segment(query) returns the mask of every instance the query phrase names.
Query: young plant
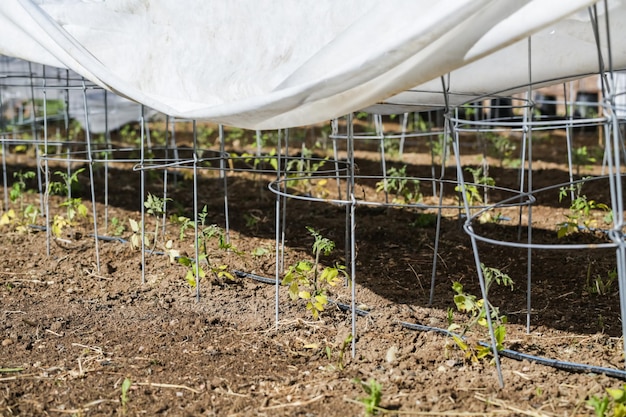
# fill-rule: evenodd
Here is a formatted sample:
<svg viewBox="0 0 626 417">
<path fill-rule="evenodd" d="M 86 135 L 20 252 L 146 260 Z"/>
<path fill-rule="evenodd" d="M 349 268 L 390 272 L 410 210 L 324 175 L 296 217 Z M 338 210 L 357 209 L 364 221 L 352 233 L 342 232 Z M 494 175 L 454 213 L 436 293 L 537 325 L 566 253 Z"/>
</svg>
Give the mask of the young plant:
<svg viewBox="0 0 626 417">
<path fill-rule="evenodd" d="M 86 218 L 88 214 L 88 209 L 83 203 L 81 198 L 75 198 L 71 197 L 71 191 L 75 185 L 79 182 L 78 176 L 86 169 L 82 167 L 71 174 L 61 171 L 56 171 L 54 175 L 61 177 L 62 181 L 51 181 L 48 187 L 49 193 L 57 195 L 66 196 L 65 201 L 59 205 L 67 210 L 65 217 L 61 215 L 55 215 L 52 220 L 51 231 L 54 236 L 60 237 L 64 228 L 75 226 L 77 217 Z"/>
<path fill-rule="evenodd" d="M 319 271 L 320 257 L 322 254 L 328 256 L 334 250 L 335 246 L 334 242 L 329 239 L 322 236 L 312 228 L 307 227 L 308 232 L 315 238 L 312 248 L 315 260 L 311 262 L 307 260 L 302 260 L 291 266 L 289 268 L 282 282 L 282 285 L 288 286 L 288 291 L 291 299 L 295 301 L 299 299 L 307 301 L 306 308 L 312 315 L 314 319 L 318 319 L 320 314 L 325 308 L 328 303 L 327 292 L 327 288 L 331 286 L 335 286 L 342 282 L 341 276 L 347 278 L 348 276 L 345 266 L 337 264 L 332 267 L 325 267 L 321 272 Z"/>
<path fill-rule="evenodd" d="M 119 218 L 115 217 L 113 217 L 110 222 L 111 232 L 113 236 L 120 236 L 126 231 L 126 227 L 120 222 Z"/>
<path fill-rule="evenodd" d="M 198 239 L 195 244 L 198 246 L 199 258 L 199 263 L 194 259 L 187 256 L 179 256 L 177 252 L 171 252 L 177 256 L 169 256 L 188 269 L 184 278 L 193 289 L 196 285 L 196 273 L 199 280 L 206 277 L 208 272 L 212 273 L 217 280 L 225 278 L 231 281 L 235 281 L 235 277 L 230 273 L 227 265 L 214 265 L 209 255 L 209 242 L 215 238 L 218 243 L 218 249 L 238 253 L 232 244 L 228 243 L 226 237 L 224 230 L 214 224 L 206 225 L 208 210 L 206 204 L 198 215 L 200 222 L 198 230 Z M 180 235 L 181 241 L 184 236 L 184 230 L 190 226 L 195 227 L 195 224 L 189 222 L 187 218 L 183 218 Z M 206 268 L 202 265 L 206 265 Z"/>
<path fill-rule="evenodd" d="M 429 143 L 430 147 L 431 155 L 432 160 L 436 162 L 441 165 L 444 165 L 447 161 L 447 159 L 450 154 L 449 147 L 449 143 L 445 140 L 445 136 L 442 134 L 438 135 L 436 140 L 431 139 Z"/>
<path fill-rule="evenodd" d="M 9 192 L 9 198 L 12 203 L 19 201 L 19 211 L 22 212 L 24 211 L 24 195 L 27 190 L 27 186 L 26 181 L 35 178 L 35 171 L 30 171 L 24 172 L 20 171 L 13 174 L 16 181 L 13 183 Z"/>
<path fill-rule="evenodd" d="M 416 179 L 411 179 L 406 176 L 406 165 L 398 169 L 394 167 L 387 169 L 387 178 L 376 183 L 376 192 L 380 192 L 383 191 L 394 194 L 393 203 L 408 204 L 415 203 L 421 201 L 423 196 L 420 190 L 420 181 Z"/>
<path fill-rule="evenodd" d="M 150 193 L 148 193 L 146 201 L 144 202 L 144 206 L 147 210 L 147 214 L 151 215 L 154 219 L 154 228 L 152 246 L 152 252 L 156 246 L 158 240 L 159 230 L 159 226 L 162 219 L 165 214 L 166 207 L 166 203 L 172 199 L 168 198 L 161 198 Z"/>
<path fill-rule="evenodd" d="M 125 415 L 126 413 L 126 407 L 129 401 L 129 398 L 128 393 L 132 385 L 132 382 L 130 378 L 125 378 L 123 382 L 122 381 L 121 390 L 120 401 L 122 408 L 122 414 Z"/>
<path fill-rule="evenodd" d="M 591 274 L 591 264 L 589 264 L 587 274 L 586 284 L 585 287 L 585 291 L 591 294 L 606 295 L 610 293 L 613 289 L 614 284 L 618 278 L 616 269 L 610 270 L 604 278 L 601 274 L 596 274 L 592 279 Z"/>
<path fill-rule="evenodd" d="M 587 400 L 587 404 L 593 408 L 596 417 L 626 417 L 626 385 L 623 385 L 622 388 L 607 388 L 606 390 L 608 395 L 604 395 L 602 398 L 594 395 Z"/>
<path fill-rule="evenodd" d="M 585 167 L 592 164 L 596 162 L 596 159 L 591 153 L 586 146 L 581 146 L 583 147 L 578 147 L 573 149 L 572 156 L 572 162 L 576 167 L 576 176 L 580 175 L 581 167 Z"/>
<path fill-rule="evenodd" d="M 516 149 L 516 145 L 510 141 L 509 137 L 507 136 L 495 134 L 488 135 L 488 140 L 490 141 L 492 146 L 499 161 L 500 168 L 502 168 L 506 165 L 510 164 L 511 158 L 513 153 Z"/>
<path fill-rule="evenodd" d="M 129 222 L 130 228 L 132 233 L 129 240 L 130 240 L 131 248 L 134 249 L 141 249 L 141 239 L 140 241 L 141 233 L 141 222 L 137 222 L 137 221 L 129 217 Z M 149 243 L 147 237 L 144 237 L 144 244 L 148 245 Z"/>
<path fill-rule="evenodd" d="M 300 157 L 291 160 L 287 163 L 286 170 L 289 172 L 288 177 L 300 177 L 299 180 L 287 181 L 287 187 L 300 188 L 302 194 L 314 196 L 320 198 L 325 198 L 329 195 L 325 188 L 327 181 L 326 179 L 315 180 L 312 176 L 317 172 L 326 164 L 327 158 L 314 162 L 313 157 L 313 151 L 309 149 L 303 143 Z"/>
<path fill-rule="evenodd" d="M 477 362 L 491 354 L 491 347 L 476 343 L 474 344 L 466 341 L 462 338 L 468 331 L 478 325 L 483 328 L 487 327 L 488 323 L 486 313 L 485 299 L 480 299 L 476 296 L 465 292 L 463 285 L 459 282 L 454 282 L 452 287 L 455 292 L 454 301 L 458 311 L 469 314 L 470 317 L 468 322 L 462 326 L 454 322 L 451 309 L 448 312 L 449 331 L 453 332 L 461 329 L 460 335 L 453 335 L 453 339 L 455 343 L 461 350 L 465 352 L 465 357 L 473 362 Z M 499 285 L 513 289 L 513 282 L 511 278 L 500 270 L 495 268 L 487 267 L 481 263 L 481 268 L 485 281 L 487 293 L 495 282 Z M 495 330 L 496 346 L 496 350 L 502 350 L 506 333 L 504 325 L 507 321 L 506 316 L 501 316 L 498 308 L 487 301 L 490 311 L 491 318 L 496 324 Z"/>
<path fill-rule="evenodd" d="M 569 212 L 566 216 L 566 221 L 558 224 L 557 234 L 558 239 L 581 230 L 592 230 L 597 224 L 597 220 L 594 216 L 593 211 L 600 211 L 605 213 L 603 219 L 604 223 L 609 224 L 612 222 L 612 212 L 606 204 L 597 202 L 582 194 L 583 181 L 572 185 L 568 187 L 561 187 L 559 193 L 559 202 L 573 192 L 575 196 L 570 205 Z"/>
<path fill-rule="evenodd" d="M 353 336 L 350 332 L 343 341 L 341 346 L 339 350 L 338 357 L 336 365 L 329 365 L 328 369 L 333 370 L 337 370 L 341 371 L 345 368 L 344 357 L 345 359 L 345 354 L 353 339 Z M 332 360 L 333 355 L 331 346 L 326 346 L 325 351 L 327 357 L 329 361 Z"/>
<path fill-rule="evenodd" d="M 379 382 L 374 379 L 370 379 L 366 382 L 357 378 L 353 379 L 353 383 L 360 385 L 364 391 L 368 395 L 357 400 L 362 403 L 364 407 L 366 416 L 372 416 L 377 415 L 380 410 L 380 404 L 382 397 L 382 386 Z"/>
<path fill-rule="evenodd" d="M 11 208 L 3 213 L 0 219 L 0 226 L 7 225 L 14 225 L 17 233 L 25 233 L 29 231 L 29 225 L 35 223 L 40 211 L 32 204 L 26 204 L 24 197 L 27 191 L 27 186 L 26 181 L 35 177 L 35 172 L 31 171 L 23 172 L 14 172 L 16 180 L 11 187 L 9 194 L 10 201 L 13 203 L 18 202 L 19 206 L 18 210 Z"/>
</svg>

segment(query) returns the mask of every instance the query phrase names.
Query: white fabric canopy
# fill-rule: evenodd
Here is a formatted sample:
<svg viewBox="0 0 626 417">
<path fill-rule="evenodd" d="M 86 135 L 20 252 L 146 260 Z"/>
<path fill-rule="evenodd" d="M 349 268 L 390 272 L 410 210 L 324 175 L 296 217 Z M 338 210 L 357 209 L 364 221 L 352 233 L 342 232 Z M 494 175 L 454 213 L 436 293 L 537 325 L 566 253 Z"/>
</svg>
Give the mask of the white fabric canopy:
<svg viewBox="0 0 626 417">
<path fill-rule="evenodd" d="M 202 119 L 246 128 L 267 129 L 312 124 L 364 108 L 382 111 L 381 102 L 394 113 L 406 106 L 443 106 L 440 76 L 449 74 L 452 104 L 458 104 L 488 93 L 515 90 L 533 82 L 547 82 L 599 72 L 598 52 L 588 9 L 595 1 L 487 0 L 317 0 L 313 2 L 286 0 L 1 0 L 0 5 L 0 54 L 70 69 L 106 89 L 174 117 Z M 609 0 L 613 64 L 617 69 L 626 67 L 625 1 Z M 603 54 L 607 57 L 607 41 L 602 25 L 599 31 Z M 605 24 L 602 2 L 598 6 L 601 25 Z"/>
</svg>

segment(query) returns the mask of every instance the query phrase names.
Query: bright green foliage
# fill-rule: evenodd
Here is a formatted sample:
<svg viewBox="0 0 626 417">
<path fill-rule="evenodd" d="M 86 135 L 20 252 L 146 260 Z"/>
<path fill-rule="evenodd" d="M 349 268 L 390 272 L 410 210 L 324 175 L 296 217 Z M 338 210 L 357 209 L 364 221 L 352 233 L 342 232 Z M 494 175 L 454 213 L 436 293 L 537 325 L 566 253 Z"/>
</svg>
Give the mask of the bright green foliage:
<svg viewBox="0 0 626 417">
<path fill-rule="evenodd" d="M 491 177 L 484 174 L 482 165 L 476 168 L 466 167 L 465 170 L 471 174 L 473 179 L 472 184 L 465 184 L 465 188 L 466 196 L 469 206 L 478 206 L 487 201 L 487 197 L 486 188 L 483 196 L 479 190 L 480 186 L 495 186 L 495 180 Z M 456 185 L 455 191 L 459 193 L 461 192 L 461 187 Z M 459 204 L 461 204 L 461 200 L 459 197 Z"/>
<path fill-rule="evenodd" d="M 59 215 L 55 215 L 52 220 L 51 231 L 54 236 L 60 237 L 64 228 L 74 226 L 78 217 L 82 218 L 86 218 L 88 214 L 88 209 L 83 202 L 81 198 L 71 198 L 71 192 L 73 188 L 79 181 L 78 177 L 86 168 L 79 168 L 71 174 L 61 171 L 56 171 L 54 175 L 61 177 L 62 181 L 49 181 L 48 190 L 50 194 L 65 195 L 66 199 L 60 206 L 66 208 L 66 216 Z"/>
<path fill-rule="evenodd" d="M 125 227 L 120 221 L 117 217 L 112 217 L 111 220 L 110 224 L 112 229 L 112 235 L 115 236 L 119 236 L 124 233 L 126 229 Z"/>
<path fill-rule="evenodd" d="M 580 175 L 580 170 L 582 166 L 586 166 L 595 163 L 597 160 L 591 153 L 586 146 L 581 146 L 583 147 L 574 148 L 572 154 L 572 162 L 576 167 L 576 175 Z"/>
<path fill-rule="evenodd" d="M 227 241 L 226 235 L 223 229 L 214 224 L 206 225 L 208 210 L 206 204 L 198 215 L 199 220 L 197 245 L 199 254 L 199 264 L 193 259 L 186 256 L 180 256 L 178 251 L 173 251 L 173 249 L 168 249 L 171 258 L 187 268 L 185 279 L 192 288 L 196 286 L 196 273 L 199 280 L 206 277 L 208 272 L 212 273 L 217 279 L 225 278 L 231 281 L 236 281 L 235 277 L 229 271 L 227 265 L 214 265 L 211 261 L 209 254 L 209 243 L 213 240 L 217 240 L 219 250 L 227 250 L 239 254 L 235 247 Z M 181 222 L 180 238 L 183 239 L 185 229 L 195 227 L 195 223 L 189 219 L 184 217 L 179 217 L 177 221 Z"/>
<path fill-rule="evenodd" d="M 353 336 L 350 332 L 343 341 L 341 347 L 339 351 L 337 365 L 336 363 L 336 369 L 342 371 L 345 367 L 344 361 L 345 353 L 352 342 Z M 326 354 L 329 360 L 331 359 L 332 355 L 332 350 L 329 345 L 326 348 Z M 332 364 L 329 368 L 333 369 L 335 368 Z"/>
<path fill-rule="evenodd" d="M 81 173 L 85 171 L 85 168 L 81 168 L 76 170 L 71 174 L 61 171 L 56 171 L 54 175 L 61 177 L 62 181 L 51 181 L 49 184 L 49 190 L 50 194 L 59 195 L 69 195 L 70 191 L 79 183 L 78 177 Z"/>
<path fill-rule="evenodd" d="M 146 208 L 146 212 L 153 217 L 154 224 L 154 228 L 152 246 L 152 251 L 155 248 L 158 240 L 160 222 L 162 218 L 165 214 L 167 202 L 172 200 L 169 198 L 161 198 L 155 195 L 148 193 L 144 206 Z M 147 236 L 146 239 L 147 242 Z"/>
<path fill-rule="evenodd" d="M 204 269 L 198 265 L 197 267 L 195 262 L 192 258 L 181 256 L 176 259 L 180 264 L 187 267 L 187 271 L 185 275 L 185 279 L 190 286 L 190 287 L 195 288 L 197 283 L 196 282 L 196 272 L 198 276 L 198 281 L 201 279 L 206 277 L 206 273 Z M 206 258 L 202 254 L 200 257 L 201 261 Z"/>
<path fill-rule="evenodd" d="M 16 180 L 12 185 L 9 191 L 9 198 L 12 203 L 19 202 L 19 208 L 16 210 L 12 208 L 4 212 L 0 218 L 0 226 L 7 225 L 14 225 L 18 233 L 28 233 L 30 224 L 35 224 L 40 211 L 33 204 L 26 204 L 24 200 L 24 195 L 27 191 L 26 181 L 35 177 L 35 172 L 31 171 L 23 172 L 14 172 Z"/>
<path fill-rule="evenodd" d="M 288 178 L 298 178 L 298 180 L 287 180 L 287 186 L 299 189 L 303 194 L 310 195 L 320 198 L 326 198 L 328 193 L 325 188 L 328 181 L 324 179 L 316 180 L 313 178 L 314 174 L 320 170 L 327 162 L 328 158 L 317 161 L 313 160 L 313 151 L 304 146 L 301 148 L 301 157 L 290 160 L 287 164 L 286 169 L 288 173 Z"/>
<path fill-rule="evenodd" d="M 20 212 L 23 208 L 23 197 L 26 190 L 26 180 L 32 179 L 36 176 L 34 171 L 20 172 L 14 172 L 14 177 L 16 180 L 12 185 L 9 194 L 10 201 L 14 203 L 19 200 L 20 206 Z"/>
<path fill-rule="evenodd" d="M 569 212 L 566 216 L 566 221 L 558 224 L 557 235 L 560 238 L 579 231 L 580 230 L 590 230 L 597 226 L 597 220 L 594 216 L 593 211 L 599 211 L 604 212 L 603 222 L 607 224 L 611 223 L 613 218 L 611 210 L 606 204 L 597 202 L 588 198 L 587 196 L 581 193 L 584 182 L 580 182 L 568 187 L 561 187 L 559 193 L 559 202 L 570 193 L 573 192 L 575 196 L 570 205 Z"/>
<path fill-rule="evenodd" d="M 495 153 L 499 160 L 501 169 L 505 165 L 509 164 L 514 151 L 516 150 L 516 145 L 512 143 L 508 136 L 500 135 L 493 134 L 488 136 L 488 140 L 490 141 Z"/>
<path fill-rule="evenodd" d="M 480 344 L 473 344 L 466 341 L 461 337 L 464 335 L 477 324 L 482 327 L 487 327 L 488 323 L 486 313 L 485 299 L 479 299 L 474 295 L 465 292 L 463 285 L 459 282 L 454 282 L 452 287 L 455 292 L 454 301 L 458 311 L 469 314 L 470 318 L 468 322 L 462 326 L 453 322 L 452 309 L 448 310 L 448 321 L 449 325 L 448 330 L 452 332 L 462 329 L 460 336 L 454 335 L 452 336 L 455 343 L 461 350 L 465 352 L 465 357 L 473 362 L 477 362 L 491 354 L 491 347 Z M 482 263 L 481 268 L 485 279 L 486 291 L 495 283 L 513 289 L 513 281 L 509 276 L 498 269 L 484 266 Z M 504 325 L 507 321 L 506 316 L 500 316 L 499 309 L 489 303 L 490 315 L 496 325 L 495 329 L 496 349 L 501 351 L 506 335 L 506 330 Z"/>
<path fill-rule="evenodd" d="M 324 311 L 325 307 L 328 303 L 327 292 L 327 288 L 331 286 L 335 286 L 342 282 L 341 277 L 348 277 L 345 266 L 337 264 L 333 267 L 325 267 L 320 274 L 318 266 L 321 254 L 328 255 L 331 253 L 335 246 L 334 242 L 322 236 L 312 228 L 306 227 L 315 240 L 312 247 L 315 261 L 302 260 L 291 266 L 289 268 L 282 282 L 282 285 L 288 286 L 288 291 L 291 299 L 295 301 L 299 299 L 303 299 L 307 302 L 306 309 L 310 311 L 314 319 L 318 319 L 320 312 Z"/>
<path fill-rule="evenodd" d="M 432 158 L 440 164 L 446 163 L 449 153 L 450 155 L 449 148 L 449 143 L 445 140 L 445 136 L 443 134 L 439 134 L 436 140 L 432 140 L 429 142 L 431 153 Z"/>
<path fill-rule="evenodd" d="M 359 398 L 359 402 L 363 403 L 365 410 L 365 416 L 373 416 L 377 414 L 380 409 L 380 403 L 382 399 L 382 386 L 379 382 L 374 379 L 369 379 L 366 383 L 362 380 L 355 378 L 352 382 L 360 385 L 367 395 L 367 397 Z"/>
<path fill-rule="evenodd" d="M 593 408 L 596 417 L 626 417 L 626 384 L 621 388 L 606 388 L 607 394 L 601 398 L 594 395 L 586 403 Z"/>
<path fill-rule="evenodd" d="M 130 378 L 125 378 L 121 386 L 121 392 L 120 399 L 122 407 L 122 413 L 125 414 L 126 412 L 126 407 L 129 401 L 128 393 L 132 385 L 132 382 Z"/>
<path fill-rule="evenodd" d="M 387 178 L 384 179 L 376 183 L 376 192 L 384 191 L 394 195 L 392 203 L 409 204 L 416 203 L 422 200 L 422 194 L 420 191 L 420 180 L 408 178 L 406 172 L 406 165 L 398 169 L 394 167 L 389 168 L 387 171 Z"/>
</svg>

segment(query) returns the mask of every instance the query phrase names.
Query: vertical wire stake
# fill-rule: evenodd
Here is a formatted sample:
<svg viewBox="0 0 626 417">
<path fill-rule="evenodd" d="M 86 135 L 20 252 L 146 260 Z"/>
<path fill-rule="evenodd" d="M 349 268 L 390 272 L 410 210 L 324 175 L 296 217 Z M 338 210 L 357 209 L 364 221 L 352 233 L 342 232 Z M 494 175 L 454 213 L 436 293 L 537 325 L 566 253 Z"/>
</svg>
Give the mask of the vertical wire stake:
<svg viewBox="0 0 626 417">
<path fill-rule="evenodd" d="M 228 182 L 226 171 L 225 158 L 228 157 L 225 150 L 225 144 L 224 127 L 220 123 L 219 128 L 220 150 L 220 176 L 223 180 L 224 202 L 225 227 L 226 243 L 229 244 L 230 242 L 230 227 L 229 216 L 228 193 Z"/>
<path fill-rule="evenodd" d="M 91 195 L 92 211 L 94 231 L 94 240 L 96 256 L 96 268 L 99 273 L 100 270 L 99 242 L 98 238 L 97 215 L 95 193 L 94 175 L 93 168 L 94 163 L 93 158 L 91 144 L 89 117 L 87 102 L 86 88 L 84 78 L 82 82 L 83 88 L 83 94 L 85 117 L 85 137 L 87 148 Z"/>
<path fill-rule="evenodd" d="M 140 114 L 140 125 L 141 129 L 140 134 L 140 164 L 141 168 L 140 175 L 141 219 L 141 283 L 145 285 L 145 271 L 146 267 L 145 248 L 145 208 L 144 204 L 145 200 L 145 158 L 144 135 L 144 108 L 142 104 Z"/>
<path fill-rule="evenodd" d="M 280 266 L 281 252 L 280 240 L 281 232 L 281 225 L 280 221 L 281 217 L 281 198 L 280 193 L 276 193 L 275 210 L 275 322 L 276 328 L 278 331 L 279 319 L 279 294 L 280 282 L 281 264 Z M 277 160 L 276 171 L 276 181 L 278 189 L 280 190 L 281 166 L 281 132 L 279 129 L 278 134 L 278 141 L 276 155 Z"/>
<path fill-rule="evenodd" d="M 195 268 L 196 294 L 196 302 L 199 302 L 200 298 L 200 269 L 199 246 L 198 216 L 198 189 L 197 166 L 198 162 L 197 151 L 197 139 L 196 120 L 193 120 L 193 199 L 194 221 L 194 240 L 195 256 Z"/>
</svg>

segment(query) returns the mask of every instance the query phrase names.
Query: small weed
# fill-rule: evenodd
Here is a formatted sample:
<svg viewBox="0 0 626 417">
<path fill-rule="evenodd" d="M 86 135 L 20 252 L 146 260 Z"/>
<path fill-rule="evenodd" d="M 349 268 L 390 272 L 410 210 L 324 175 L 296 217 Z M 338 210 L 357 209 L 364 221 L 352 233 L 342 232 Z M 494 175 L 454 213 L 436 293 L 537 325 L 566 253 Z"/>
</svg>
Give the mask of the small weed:
<svg viewBox="0 0 626 417">
<path fill-rule="evenodd" d="M 380 403 L 382 399 L 382 386 L 379 382 L 374 379 L 370 379 L 366 382 L 357 378 L 353 379 L 353 383 L 360 385 L 361 387 L 367 395 L 366 397 L 359 398 L 358 401 L 363 404 L 366 416 L 373 416 L 377 414 L 380 409 Z"/>
<path fill-rule="evenodd" d="M 604 278 L 601 274 L 596 274 L 593 278 L 591 275 L 591 264 L 589 264 L 587 272 L 585 290 L 587 293 L 601 295 L 607 295 L 612 292 L 614 284 L 617 280 L 618 276 L 616 269 L 610 270 Z"/>
<path fill-rule="evenodd" d="M 126 228 L 117 217 L 113 217 L 111 220 L 110 224 L 111 232 L 113 236 L 121 236 L 126 230 Z"/>
<path fill-rule="evenodd" d="M 132 382 L 130 378 L 125 378 L 121 386 L 121 393 L 120 398 L 122 409 L 122 414 L 126 414 L 126 408 L 129 401 L 129 398 L 128 393 L 132 385 Z"/>
<path fill-rule="evenodd" d="M 433 213 L 418 213 L 414 221 L 409 224 L 413 227 L 424 228 L 431 227 L 435 225 L 437 220 L 437 215 Z"/>
<path fill-rule="evenodd" d="M 344 363 L 345 354 L 353 339 L 353 336 L 350 332 L 343 341 L 338 353 L 338 357 L 337 361 L 335 365 L 329 365 L 327 369 L 332 370 L 337 370 L 342 371 L 345 367 L 345 361 Z M 326 357 L 330 362 L 332 360 L 333 354 L 331 346 L 326 346 L 325 351 Z"/>
</svg>

